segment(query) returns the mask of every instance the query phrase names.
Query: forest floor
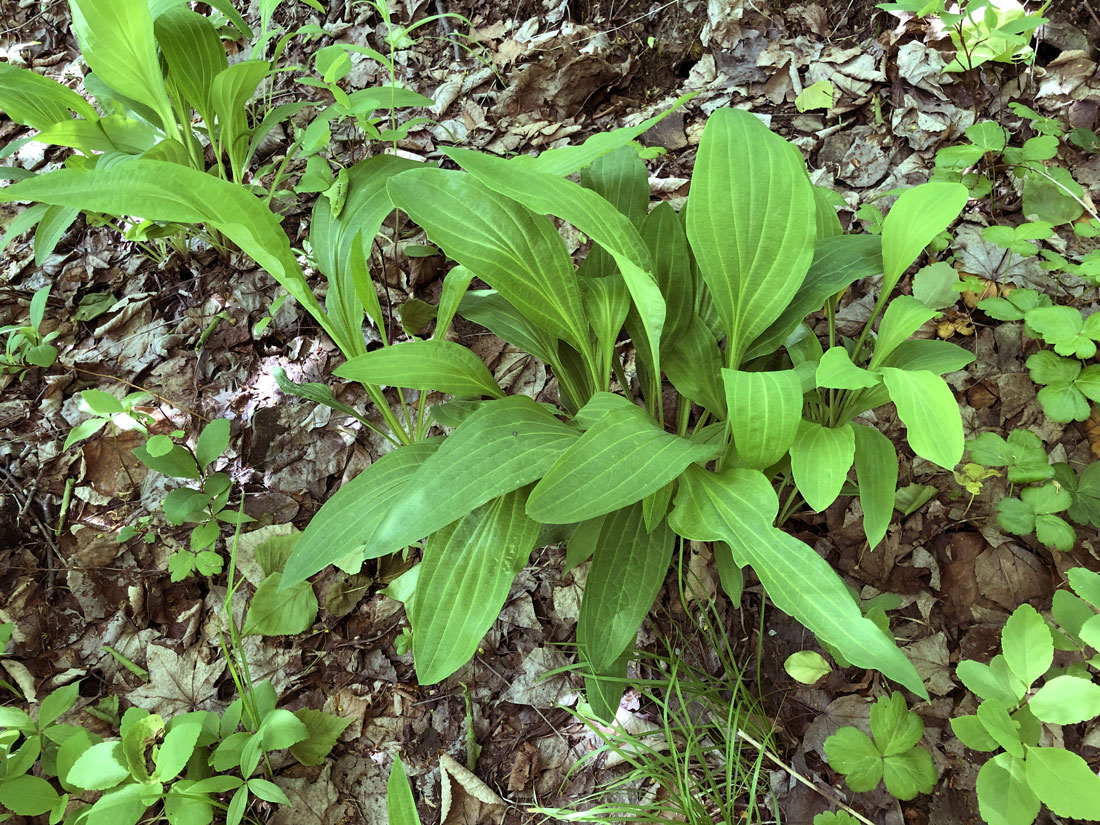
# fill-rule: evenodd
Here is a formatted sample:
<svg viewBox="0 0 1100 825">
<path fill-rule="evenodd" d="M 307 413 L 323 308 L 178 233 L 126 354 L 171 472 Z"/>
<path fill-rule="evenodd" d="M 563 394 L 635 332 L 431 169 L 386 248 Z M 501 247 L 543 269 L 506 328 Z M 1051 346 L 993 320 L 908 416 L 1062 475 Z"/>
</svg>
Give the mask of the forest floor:
<svg viewBox="0 0 1100 825">
<path fill-rule="evenodd" d="M 187 536 L 155 515 L 167 483 L 135 460 L 131 435 L 93 438 L 64 451 L 82 388 L 150 391 L 157 432 L 196 431 L 204 419 L 231 418 L 233 439 L 224 460 L 263 536 L 306 523 L 333 492 L 378 456 L 382 445 L 356 421 L 279 392 L 271 371 L 281 366 L 292 379 L 330 382 L 341 401 L 365 409 L 354 384 L 331 383 L 340 353 L 290 300 L 258 336 L 251 333 L 279 292 L 274 281 L 242 255 L 225 262 L 210 250 L 156 264 L 111 229 L 79 221 L 42 265 L 35 266 L 29 236 L 10 242 L 0 263 L 0 326 L 20 319 L 34 290 L 52 283 L 45 327 L 59 330 L 57 364 L 0 382 L 0 620 L 14 623 L 14 640 L 0 665 L 31 696 L 81 677 L 80 708 L 110 696 L 160 712 L 223 707 L 235 694 L 217 643 L 224 579 L 169 580 L 165 559 Z M 398 80 L 437 101 L 430 118 L 399 145 L 408 155 L 435 162 L 452 134 L 461 145 L 496 153 L 536 152 L 644 119 L 690 91 L 697 95 L 642 138 L 668 152 L 648 161 L 652 195 L 682 206 L 703 124 L 716 107 L 748 107 L 803 151 L 815 183 L 836 189 L 847 203 L 841 222 L 857 225 L 854 209 L 889 190 L 926 181 L 937 148 L 953 143 L 975 119 L 1010 120 L 1009 99 L 1095 129 L 1100 91 L 1095 62 L 1100 23 L 1088 2 L 1055 2 L 1035 66 L 999 66 L 978 83 L 939 71 L 951 47 L 942 31 L 880 12 L 871 1 L 787 3 L 783 0 L 408 0 L 390 5 L 400 23 L 445 9 L 467 17 L 487 66 L 454 48 L 439 23 L 419 29 L 416 45 L 398 54 Z M 404 566 L 388 559 L 351 578 L 329 570 L 315 579 L 322 610 L 314 629 L 297 636 L 245 640 L 253 678 L 271 678 L 286 707 L 320 707 L 353 720 L 324 766 L 288 768 L 278 780 L 293 801 L 272 819 L 284 823 L 384 823 L 387 753 L 402 753 L 425 822 L 439 821 L 441 754 L 466 762 L 469 730 L 481 749 L 474 773 L 506 803 L 489 805 L 460 790 L 447 822 L 546 822 L 530 806 L 574 804 L 612 774 L 598 764 L 569 772 L 596 740 L 563 706 L 576 702 L 581 681 L 568 675 L 542 676 L 569 663 L 584 568 L 562 575 L 563 549 L 536 550 L 474 661 L 441 685 L 418 687 L 409 655 L 394 646 L 405 623 L 400 604 L 379 592 Z M 1064 554 L 999 530 L 990 505 L 1006 486 L 994 478 L 974 501 L 948 474 L 908 453 L 898 420 L 879 417 L 883 429 L 901 449 L 900 486 L 920 482 L 937 488 L 929 503 L 893 525 L 882 545 L 867 553 L 857 504 L 845 496 L 823 513 L 799 512 L 785 527 L 828 559 L 865 598 L 884 591 L 902 597 L 891 627 L 933 694 L 918 707 L 940 779 L 934 794 L 901 804 L 880 789 L 851 803 L 876 823 L 977 823 L 976 765 L 950 735 L 946 720 L 975 701 L 953 679 L 960 658 L 989 660 L 1008 612 L 1025 601 L 1044 608 L 1066 567 L 1100 565 L 1096 531 L 1080 530 L 1075 550 Z M 813 688 L 795 683 L 781 667 L 788 654 L 815 645 L 809 633 L 770 606 L 750 578 L 742 605 L 719 608 L 748 681 L 776 728 L 774 747 L 782 761 L 838 798 L 851 798 L 821 756 L 824 739 L 845 723 L 866 726 L 871 698 L 882 690 L 873 671 L 837 670 Z M 1032 428 L 1063 461 L 1100 455 L 1100 418 L 1062 426 L 1043 417 L 1024 363 L 1029 342 L 958 304 L 938 332 L 979 355 L 968 370 L 950 375 L 968 433 Z M 64 80 L 84 73 L 64 2 L 0 9 L 2 58 Z M 372 267 L 390 317 L 410 298 L 436 303 L 445 269 L 441 257 L 379 256 Z M 544 366 L 465 321 L 457 328 L 506 390 L 540 397 L 552 381 Z M 288 0 L 275 16 L 283 27 L 318 23 L 339 40 L 381 47 L 379 19 L 369 6 L 334 1 L 325 15 Z M 807 823 L 830 803 L 767 762 L 768 800 L 785 822 Z M 638 642 L 653 647 L 698 608 L 679 599 L 674 572 Z M 970 275 L 990 276 L 998 263 L 976 232 L 959 231 L 955 254 Z M 832 110 L 799 113 L 793 101 L 801 89 L 826 78 L 841 92 Z M 32 141 L 6 161 L 41 172 L 61 165 L 63 154 Z M 309 203 L 284 201 L 284 226 L 296 247 L 308 236 Z M 1094 195 L 1100 185 L 1100 155 L 1080 153 L 1070 171 Z M 349 90 L 388 82 L 378 63 L 363 58 L 346 80 Z M 156 541 L 116 541 L 120 528 L 152 513 Z M 719 590 L 705 546 L 684 561 L 713 594 Z M 856 329 L 874 295 L 856 292 L 838 317 Z M 1022 265 L 1016 282 L 1052 292 L 1058 288 L 1037 266 Z M 365 147 L 337 132 L 337 157 L 358 161 Z M 150 672 L 145 682 L 103 650 L 106 644 Z M 286 61 L 310 66 L 313 46 L 292 42 Z M 628 694 L 623 710 L 644 721 L 653 710 Z M 0 143 L 23 137 L 24 128 L 0 118 Z M 278 131 L 261 151 L 276 159 L 289 139 Z M 75 485 L 63 528 L 55 535 L 67 480 Z M 245 571 L 257 540 L 244 537 L 240 549 Z M 402 226 L 397 241 L 419 241 Z M 289 73 L 276 92 L 294 87 Z"/>
</svg>

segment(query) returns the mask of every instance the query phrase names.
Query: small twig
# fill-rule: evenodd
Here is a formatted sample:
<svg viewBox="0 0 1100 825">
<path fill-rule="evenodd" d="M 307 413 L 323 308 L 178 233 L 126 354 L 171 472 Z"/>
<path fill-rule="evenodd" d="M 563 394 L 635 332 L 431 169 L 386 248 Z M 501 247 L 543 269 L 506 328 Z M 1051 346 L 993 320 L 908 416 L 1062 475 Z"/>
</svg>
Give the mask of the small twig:
<svg viewBox="0 0 1100 825">
<path fill-rule="evenodd" d="M 785 771 L 791 776 L 855 818 L 866 825 L 874 825 L 874 823 L 847 805 L 834 795 L 827 793 L 812 782 L 784 763 L 768 751 L 764 746 L 742 730 L 738 729 L 736 735 L 757 749 L 760 753 Z"/>
<path fill-rule="evenodd" d="M 454 36 L 454 31 L 450 23 L 448 13 L 445 7 L 444 0 L 435 0 L 435 6 L 442 29 L 443 28 L 446 39 L 450 40 L 453 51 L 453 58 L 456 63 L 461 63 L 461 58 L 460 49 L 457 41 Z"/>
<path fill-rule="evenodd" d="M 1083 4 L 1096 24 L 1100 27 L 1100 17 L 1098 17 L 1096 13 L 1091 6 L 1089 0 L 1083 0 Z"/>
</svg>

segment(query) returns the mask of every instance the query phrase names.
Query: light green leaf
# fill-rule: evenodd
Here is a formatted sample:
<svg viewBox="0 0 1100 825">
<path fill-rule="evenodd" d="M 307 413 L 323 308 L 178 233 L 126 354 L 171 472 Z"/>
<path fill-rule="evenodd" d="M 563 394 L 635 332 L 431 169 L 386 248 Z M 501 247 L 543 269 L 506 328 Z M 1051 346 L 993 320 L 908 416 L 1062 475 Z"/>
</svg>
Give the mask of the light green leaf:
<svg viewBox="0 0 1100 825">
<path fill-rule="evenodd" d="M 824 427 L 819 424 L 803 420 L 799 422 L 797 434 L 790 448 L 792 473 L 800 493 L 811 508 L 819 512 L 830 506 L 839 494 L 854 460 L 855 440 L 851 425 L 847 424 L 836 428 Z"/>
<path fill-rule="evenodd" d="M 144 785 L 137 783 L 132 783 L 107 792 L 92 805 L 83 822 L 87 825 L 136 825 L 149 806 L 143 799 Z"/>
<path fill-rule="evenodd" d="M 205 468 L 218 458 L 228 447 L 230 437 L 231 423 L 228 419 L 214 419 L 206 424 L 197 439 L 195 455 L 200 467 Z"/>
<path fill-rule="evenodd" d="M 912 296 L 901 295 L 889 303 L 881 321 L 873 355 L 868 366 L 871 370 L 879 367 L 890 354 L 922 325 L 938 313 Z"/>
<path fill-rule="evenodd" d="M 883 760 L 883 779 L 887 789 L 891 795 L 900 800 L 911 800 L 919 794 L 931 794 L 937 779 L 937 773 L 930 752 L 923 748 L 915 747 L 899 754 L 886 756 Z"/>
<path fill-rule="evenodd" d="M 1042 721 L 1060 725 L 1075 724 L 1093 719 L 1100 714 L 1100 686 L 1088 679 L 1067 675 L 1056 677 L 1045 683 L 1029 701 L 1028 706 L 1036 717 Z"/>
<path fill-rule="evenodd" d="M 680 336 L 691 324 L 694 314 L 695 285 L 692 277 L 689 247 L 681 218 L 667 202 L 661 201 L 641 221 L 639 231 L 651 254 L 654 274 L 666 305 L 666 315 L 662 336 L 663 346 L 676 345 Z"/>
<path fill-rule="evenodd" d="M 400 499 L 393 502 L 373 534 L 365 537 L 368 555 L 375 556 L 396 551 L 427 536 L 491 500 L 542 477 L 576 439 L 576 433 L 526 396 L 511 396 L 486 403 L 463 421 L 438 450 L 417 469 Z"/>
<path fill-rule="evenodd" d="M 956 737 L 968 748 L 981 752 L 992 752 L 999 749 L 999 745 L 989 734 L 977 716 L 972 714 L 954 717 L 949 720 L 952 731 Z"/>
<path fill-rule="evenodd" d="M 0 786 L 0 806 L 19 816 L 38 816 L 52 810 L 61 798 L 51 784 L 41 777 L 25 774 L 6 779 Z"/>
<path fill-rule="evenodd" d="M 863 732 L 854 727 L 848 726 L 840 728 L 825 740 L 824 748 L 830 767 L 844 775 L 846 783 L 851 790 L 858 793 L 866 792 L 875 788 L 882 777 L 883 761 L 881 755 L 870 738 Z"/>
<path fill-rule="evenodd" d="M 585 659 L 599 672 L 609 669 L 626 649 L 632 647 L 643 619 L 650 610 L 664 580 L 673 552 L 674 536 L 664 520 L 651 531 L 646 528 L 640 503 L 612 512 L 604 518 L 583 594 L 577 629 L 577 639 L 584 651 Z"/>
<path fill-rule="evenodd" d="M 556 229 L 548 219 L 481 184 L 469 174 L 431 168 L 410 170 L 389 180 L 386 187 L 394 204 L 409 214 L 448 255 L 471 270 L 520 311 L 531 323 L 569 343 L 582 354 L 588 350 L 588 329 L 573 264 Z"/>
<path fill-rule="evenodd" d="M 964 660 L 957 665 L 956 671 L 957 675 L 967 689 L 983 699 L 993 699 L 1008 707 L 1016 706 L 1028 688 L 1010 671 L 1003 655 L 996 655 L 988 666 L 973 660 Z"/>
<path fill-rule="evenodd" d="M 165 735 L 156 757 L 156 767 L 155 778 L 163 782 L 171 781 L 183 770 L 193 753 L 203 726 L 200 719 L 186 719 L 183 723 L 173 725 Z"/>
<path fill-rule="evenodd" d="M 206 225 L 223 233 L 262 267 L 308 311 L 344 351 L 351 347 L 330 322 L 310 290 L 278 220 L 257 197 L 242 187 L 200 171 L 161 161 L 139 159 L 91 171 L 64 169 L 13 184 L 0 192 L 0 202 L 26 200 L 71 206 L 117 216 L 134 215 L 153 220 Z"/>
<path fill-rule="evenodd" d="M 307 582 L 301 581 L 280 589 L 283 573 L 275 572 L 266 577 L 259 586 L 250 603 L 242 635 L 262 635 L 266 636 L 293 635 L 307 631 L 317 617 L 318 601 L 311 585 Z"/>
<path fill-rule="evenodd" d="M 917 745 L 923 735 L 925 725 L 918 715 L 908 710 L 904 697 L 899 691 L 893 691 L 889 697 L 880 697 L 873 705 L 870 712 L 870 724 L 877 748 L 883 756 L 892 756 L 901 754 Z"/>
<path fill-rule="evenodd" d="M 448 340 L 422 340 L 414 339 L 356 356 L 333 371 L 337 376 L 365 384 L 394 386 L 427 391 L 434 391 L 463 396 L 488 396 L 500 398 L 504 395 L 484 363 L 469 349 Z"/>
<path fill-rule="evenodd" d="M 1032 607 L 1026 603 L 1019 606 L 1007 620 L 1001 634 L 1004 659 L 1012 673 L 1027 686 L 1031 685 L 1051 667 L 1054 652 L 1052 635 L 1049 627 L 1041 615 Z"/>
<path fill-rule="evenodd" d="M 539 534 L 539 525 L 524 514 L 528 491 L 521 489 L 507 493 L 430 536 L 426 543 L 413 601 L 407 608 L 413 630 L 413 655 L 420 684 L 434 684 L 453 674 L 471 658 L 502 608 L 516 574 L 526 565 Z"/>
<path fill-rule="evenodd" d="M 752 113 L 732 108 L 715 110 L 706 123 L 694 170 L 687 214 L 687 234 L 701 274 L 708 286 L 727 338 L 727 366 L 738 367 L 751 342 L 779 318 L 805 278 L 812 259 L 816 230 L 814 193 L 799 152 L 767 128 Z"/>
<path fill-rule="evenodd" d="M 352 722 L 351 717 L 341 717 L 327 712 L 305 707 L 294 712 L 296 717 L 308 728 L 309 737 L 290 746 L 290 753 L 302 765 L 312 766 L 320 765 L 329 754 L 343 732 Z"/>
<path fill-rule="evenodd" d="M 931 309 L 938 310 L 956 304 L 959 298 L 959 292 L 954 288 L 959 282 L 959 274 L 949 263 L 938 261 L 922 268 L 913 276 L 913 296 Z"/>
<path fill-rule="evenodd" d="M 288 748 L 292 745 L 305 740 L 309 737 L 309 731 L 305 724 L 301 721 L 289 710 L 279 708 L 269 711 L 264 718 L 256 735 L 262 738 L 264 750 L 275 750 Z"/>
<path fill-rule="evenodd" d="M 154 20 L 154 31 L 168 67 L 170 81 L 177 86 L 187 101 L 206 119 L 213 114 L 210 96 L 215 77 L 228 66 L 225 50 L 211 19 L 192 11 L 183 3 L 168 8 Z M 214 125 L 208 122 L 207 127 Z"/>
<path fill-rule="evenodd" d="M 1096 820 L 1100 815 L 1100 779 L 1080 756 L 1064 749 L 1053 747 L 1028 748 L 1025 764 L 1027 781 L 1039 800 L 1058 816 L 1079 819 Z"/>
<path fill-rule="evenodd" d="M 840 345 L 826 350 L 818 364 L 815 377 L 818 387 L 841 389 L 856 389 L 872 387 L 881 383 L 882 379 L 880 375 L 858 367 L 853 364 L 846 349 Z"/>
<path fill-rule="evenodd" d="M 816 651 L 803 650 L 792 654 L 784 661 L 784 669 L 791 677 L 802 684 L 813 685 L 832 671 L 831 665 Z"/>
<path fill-rule="evenodd" d="M 327 566 L 345 558 L 366 544 L 393 504 L 403 497 L 408 483 L 418 469 L 442 444 L 443 439 L 439 438 L 409 444 L 384 455 L 339 489 L 322 507 L 299 538 L 285 566 L 282 581 L 283 588 L 293 586 Z"/>
<path fill-rule="evenodd" d="M 630 220 L 596 192 L 559 176 L 533 170 L 529 161 L 522 156 L 509 160 L 463 148 L 448 148 L 443 152 L 472 174 L 480 183 L 512 199 L 538 214 L 552 214 L 570 223 L 604 249 L 615 261 L 630 293 L 641 319 L 649 345 L 648 351 L 650 367 L 655 374 L 659 373 L 659 348 L 665 317 L 664 299 L 654 277 L 649 249 Z"/>
<path fill-rule="evenodd" d="M 989 735 L 1005 750 L 1016 757 L 1023 758 L 1024 754 L 1024 749 L 1020 739 L 1020 734 L 1017 724 L 1010 716 L 1005 706 L 995 699 L 987 699 L 980 704 L 977 711 L 977 717 Z"/>
<path fill-rule="evenodd" d="M 534 489 L 527 506 L 528 515 L 541 523 L 564 524 L 585 520 L 630 505 L 657 491 L 673 480 L 691 463 L 713 457 L 717 449 L 712 445 L 699 445 L 664 431 L 650 415 L 639 407 L 627 403 L 608 410 L 578 439 L 560 457 Z M 593 397 L 594 404 L 610 394 L 600 393 Z"/>
<path fill-rule="evenodd" d="M 77 787 L 87 790 L 105 790 L 114 787 L 125 780 L 131 775 L 127 766 L 121 741 L 114 740 L 95 744 L 83 752 L 73 765 L 66 778 L 68 782 Z"/>
<path fill-rule="evenodd" d="M 418 814 L 412 792 L 405 774 L 403 765 L 399 757 L 395 757 L 389 776 L 387 788 L 387 804 L 388 822 L 392 825 L 422 825 Z"/>
<path fill-rule="evenodd" d="M 444 278 L 443 284 L 438 304 L 436 324 L 433 334 L 433 340 L 445 340 L 452 321 L 460 306 L 468 288 L 475 274 L 461 265 L 457 265 L 448 272 Z"/>
<path fill-rule="evenodd" d="M 978 774 L 976 782 L 980 814 L 988 825 L 1032 825 L 1040 809 L 1040 802 L 1029 786 L 1024 761 L 1007 753 L 1000 753 L 985 762 Z"/>
<path fill-rule="evenodd" d="M 948 470 L 952 469 L 961 460 L 964 440 L 958 404 L 946 383 L 934 373 L 922 370 L 913 371 L 884 366 L 881 370 L 891 399 L 896 405 L 899 416 L 907 428 L 907 441 L 916 454 Z"/>
<path fill-rule="evenodd" d="M 794 370 L 763 372 L 745 372 L 723 368 L 722 375 L 728 412 L 728 421 L 738 456 L 750 468 L 763 470 L 780 460 L 794 443 L 802 413 L 802 395 L 801 380 Z"/>
<path fill-rule="evenodd" d="M 665 338 L 665 351 L 662 356 L 662 367 L 667 377 L 679 393 L 723 419 L 726 417 L 726 402 L 723 387 L 719 380 L 722 367 L 722 356 L 713 334 L 704 321 L 698 316 L 693 314 L 679 336 L 675 339 Z"/>
<path fill-rule="evenodd" d="M 176 135 L 175 122 L 158 58 L 152 17 L 146 0 L 70 0 L 73 31 L 80 43 L 82 57 L 97 78 L 117 92 L 152 109 L 162 120 L 161 124 L 169 138 Z"/>
<path fill-rule="evenodd" d="M 861 507 L 863 511 L 864 531 L 872 550 L 883 540 L 892 518 L 898 474 L 898 458 L 892 442 L 876 429 L 851 422 L 855 445 L 854 459 Z"/>
<path fill-rule="evenodd" d="M 796 109 L 801 112 L 817 109 L 828 109 L 832 108 L 836 91 L 832 82 L 828 80 L 821 80 L 803 89 L 797 96 L 795 100 Z"/>
<path fill-rule="evenodd" d="M 718 475 L 692 466 L 681 477 L 669 523 L 673 530 L 688 539 L 704 541 L 722 540 L 728 543 L 739 566 L 751 564 L 775 605 L 839 650 L 844 657 L 857 666 L 876 669 L 923 697 L 928 695 L 913 665 L 871 620 L 864 617 L 839 576 L 812 548 L 772 526 L 778 507 L 778 498 L 764 475 L 756 470 L 732 469 Z"/>
<path fill-rule="evenodd" d="M 53 80 L 30 70 L 14 66 L 4 61 L 0 66 L 0 109 L 13 121 L 41 131 L 56 123 L 69 120 L 74 112 L 88 120 L 98 119 L 98 113 L 85 99 L 72 90 Z"/>
<path fill-rule="evenodd" d="M 310 226 L 310 240 L 317 267 L 327 277 L 329 288 L 325 303 L 327 313 L 340 335 L 354 347 L 344 351 L 348 356 L 362 354 L 365 350 L 362 332 L 362 316 L 365 311 L 381 334 L 385 336 L 385 321 L 367 265 L 371 246 L 384 220 L 394 209 L 386 185 L 390 178 L 409 169 L 422 168 L 422 164 L 387 154 L 379 154 L 355 164 L 347 169 L 348 182 L 343 209 L 335 216 L 326 199 L 318 198 L 313 210 Z"/>
<path fill-rule="evenodd" d="M 957 218 L 968 200 L 968 191 L 962 184 L 936 182 L 919 185 L 902 193 L 891 208 L 883 224 L 882 237 L 882 254 L 884 269 L 884 279 L 880 292 L 882 303 L 887 299 L 903 273 L 917 258 L 929 243 Z"/>
</svg>

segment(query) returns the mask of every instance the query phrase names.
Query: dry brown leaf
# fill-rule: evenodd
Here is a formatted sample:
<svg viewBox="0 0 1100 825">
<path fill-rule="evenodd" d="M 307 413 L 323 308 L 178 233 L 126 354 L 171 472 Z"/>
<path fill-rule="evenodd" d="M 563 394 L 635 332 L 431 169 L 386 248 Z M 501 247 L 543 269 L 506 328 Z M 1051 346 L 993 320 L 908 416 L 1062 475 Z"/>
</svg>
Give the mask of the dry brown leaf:
<svg viewBox="0 0 1100 825">
<path fill-rule="evenodd" d="M 127 698 L 134 704 L 160 714 L 166 718 L 197 709 L 206 710 L 211 708 L 215 694 L 215 682 L 224 670 L 226 665 L 225 659 L 220 655 L 205 663 L 201 656 L 201 645 L 193 646 L 180 655 L 169 648 L 151 644 L 147 648 L 147 668 L 150 674 L 149 682 L 131 692 Z"/>
</svg>

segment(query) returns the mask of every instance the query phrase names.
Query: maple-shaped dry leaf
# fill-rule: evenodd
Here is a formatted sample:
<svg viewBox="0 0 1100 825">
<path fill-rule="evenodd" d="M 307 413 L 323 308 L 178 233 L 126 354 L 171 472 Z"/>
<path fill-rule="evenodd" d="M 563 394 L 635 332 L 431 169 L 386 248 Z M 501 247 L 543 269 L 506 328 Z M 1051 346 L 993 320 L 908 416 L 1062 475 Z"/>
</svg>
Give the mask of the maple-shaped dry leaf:
<svg viewBox="0 0 1100 825">
<path fill-rule="evenodd" d="M 134 704 L 166 718 L 194 710 L 207 710 L 212 709 L 216 681 L 225 669 L 225 660 L 219 656 L 209 663 L 202 661 L 200 647 L 196 645 L 188 649 L 181 655 L 166 647 L 150 644 L 147 649 L 147 668 L 150 674 L 149 682 L 131 692 L 128 698 Z"/>
</svg>

